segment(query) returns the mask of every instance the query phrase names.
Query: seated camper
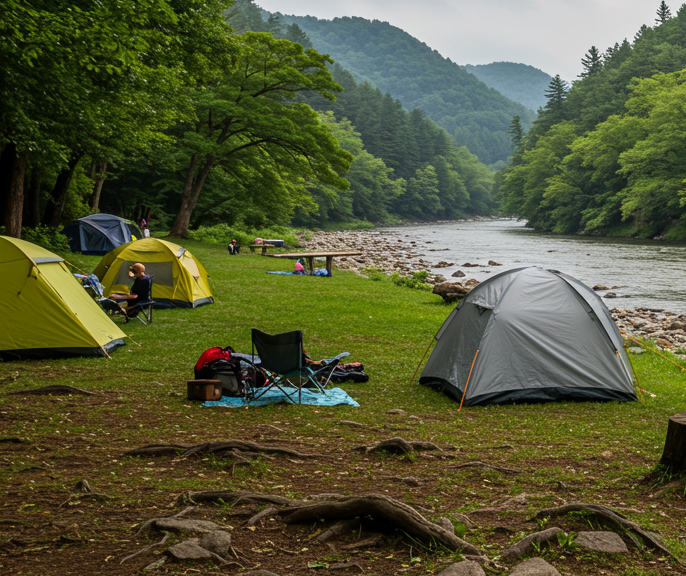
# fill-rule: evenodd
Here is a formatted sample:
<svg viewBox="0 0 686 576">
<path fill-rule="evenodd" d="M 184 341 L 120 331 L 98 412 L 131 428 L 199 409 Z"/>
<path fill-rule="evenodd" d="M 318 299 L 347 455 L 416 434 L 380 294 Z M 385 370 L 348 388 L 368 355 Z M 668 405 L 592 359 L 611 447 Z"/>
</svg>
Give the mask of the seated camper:
<svg viewBox="0 0 686 576">
<path fill-rule="evenodd" d="M 110 294 L 110 298 L 118 303 L 127 303 L 125 308 L 127 319 L 137 316 L 143 304 L 151 304 L 151 295 L 153 276 L 145 274 L 145 266 L 140 263 L 136 263 L 129 267 L 129 276 L 135 279 L 128 295 L 115 293 Z"/>
</svg>

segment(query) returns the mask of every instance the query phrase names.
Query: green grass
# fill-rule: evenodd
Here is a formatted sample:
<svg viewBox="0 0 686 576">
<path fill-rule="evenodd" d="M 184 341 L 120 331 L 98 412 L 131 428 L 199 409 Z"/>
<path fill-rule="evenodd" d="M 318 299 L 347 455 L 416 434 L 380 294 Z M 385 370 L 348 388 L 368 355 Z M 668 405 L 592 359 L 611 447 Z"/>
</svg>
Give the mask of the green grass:
<svg viewBox="0 0 686 576">
<path fill-rule="evenodd" d="M 181 242 L 207 267 L 216 303 L 193 310 L 156 310 L 150 327 L 135 321 L 125 326 L 127 345 L 113 352 L 111 360 L 81 358 L 0 363 L 0 391 L 8 392 L 58 383 L 104 393 L 107 400 L 90 403 L 87 397 L 6 397 L 0 411 L 4 435 L 30 440 L 34 457 L 6 455 L 0 486 L 18 486 L 25 468 L 48 460 L 50 465 L 65 469 L 85 458 L 84 441 L 103 457 L 88 481 L 117 496 L 117 506 L 140 501 L 142 491 L 165 492 L 169 502 L 182 491 L 207 489 L 209 480 L 227 489 L 253 489 L 300 496 L 308 494 L 282 463 L 261 459 L 234 471 L 211 458 L 176 465 L 174 476 L 155 477 L 156 470 L 171 469 L 170 460 L 123 457 L 126 450 L 153 443 L 190 443 L 231 438 L 235 428 L 257 441 L 268 438 L 274 427 L 288 427 L 290 439 L 316 449 L 320 438 L 336 439 L 339 459 L 320 464 L 321 490 L 348 493 L 352 489 L 378 490 L 380 473 L 395 477 L 422 475 L 425 487 L 406 496 L 415 503 L 435 506 L 442 512 L 467 512 L 488 504 L 497 495 L 533 494 L 529 511 L 559 504 L 556 494 L 570 500 L 636 508 L 645 513 L 631 518 L 647 529 L 663 532 L 678 556 L 686 553 L 671 520 L 655 512 L 643 478 L 655 470 L 663 450 L 668 418 L 686 409 L 685 375 L 676 366 L 650 352 L 632 358 L 640 386 L 655 395 L 633 403 L 553 403 L 538 405 L 471 407 L 459 411 L 457 402 L 410 380 L 432 338 L 452 309 L 438 295 L 393 284 L 388 278 L 375 281 L 336 269 L 332 278 L 269 275 L 268 270 L 292 270 L 292 262 L 248 253 L 230 258 L 223 246 L 190 241 Z M 315 359 L 347 351 L 351 362 L 362 362 L 371 378 L 369 383 L 342 385 L 361 407 L 270 406 L 237 410 L 207 409 L 185 399 L 185 382 L 193 377 L 193 366 L 202 352 L 212 346 L 232 346 L 238 351 L 249 352 L 251 327 L 272 333 L 303 329 L 306 351 Z M 484 461 L 522 470 L 516 476 L 484 468 L 451 469 L 427 464 L 423 458 L 378 458 L 368 463 L 351 448 L 396 435 L 412 440 L 425 440 L 456 449 L 459 462 Z M 28 496 L 46 486 L 63 487 L 65 501 L 78 474 L 25 487 Z M 658 512 L 671 502 L 683 507 L 683 487 L 661 495 Z M 66 258 L 83 270 L 91 271 L 100 259 L 74 254 Z M 20 520 L 44 510 L 40 502 L 15 513 Z M 376 427 L 375 431 L 347 428 L 338 421 L 350 420 Z M 405 417 L 386 413 L 396 407 L 406 411 Z M 71 438 L 81 438 L 80 450 L 74 450 Z M 557 488 L 558 481 L 568 486 L 566 493 Z"/>
</svg>

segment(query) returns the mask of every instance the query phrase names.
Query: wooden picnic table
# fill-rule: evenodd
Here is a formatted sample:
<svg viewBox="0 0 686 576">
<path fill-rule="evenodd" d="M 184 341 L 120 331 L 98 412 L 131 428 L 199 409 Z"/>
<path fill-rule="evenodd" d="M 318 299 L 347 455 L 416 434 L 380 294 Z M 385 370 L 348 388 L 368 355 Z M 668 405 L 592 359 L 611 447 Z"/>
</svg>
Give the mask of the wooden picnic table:
<svg viewBox="0 0 686 576">
<path fill-rule="evenodd" d="M 267 255 L 267 249 L 271 248 L 275 248 L 279 247 L 272 244 L 256 244 L 254 245 L 249 245 L 250 251 L 254 252 L 256 248 L 261 248 L 261 254 L 263 255 Z"/>
<path fill-rule="evenodd" d="M 344 257 L 361 255 L 364 253 L 360 251 L 328 251 L 324 252 L 293 253 L 271 254 L 267 255 L 276 258 L 290 258 L 294 259 L 303 258 L 307 261 L 310 275 L 314 275 L 314 258 L 326 258 L 326 269 L 330 277 L 331 273 L 332 263 L 334 257 Z"/>
<path fill-rule="evenodd" d="M 256 248 L 261 248 L 262 255 L 267 255 L 267 248 L 274 248 L 278 247 L 281 248 L 285 248 L 284 240 L 279 239 L 265 239 L 262 244 L 255 244 L 249 245 L 250 251 L 254 252 Z"/>
</svg>

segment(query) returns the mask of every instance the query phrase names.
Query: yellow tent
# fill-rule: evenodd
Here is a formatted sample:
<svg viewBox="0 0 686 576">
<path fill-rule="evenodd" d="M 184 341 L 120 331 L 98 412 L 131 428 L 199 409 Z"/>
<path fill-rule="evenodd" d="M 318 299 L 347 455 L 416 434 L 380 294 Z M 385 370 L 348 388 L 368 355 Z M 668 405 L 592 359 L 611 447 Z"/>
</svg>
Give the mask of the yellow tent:
<svg viewBox="0 0 686 576">
<path fill-rule="evenodd" d="M 0 313 L 2 317 L 0 324 L 0 359 L 13 359 L 76 356 L 105 356 L 111 350 L 124 343 L 122 339 L 126 336 L 99 307 L 69 270 L 61 257 L 43 248 L 25 241 L 0 235 Z"/>
<path fill-rule="evenodd" d="M 125 244 L 111 251 L 103 257 L 93 272 L 104 286 L 106 297 L 113 292 L 127 292 L 134 281 L 128 276 L 129 266 L 137 262 L 145 264 L 146 274 L 154 275 L 152 294 L 156 307 L 194 308 L 214 302 L 208 282 L 208 274 L 198 260 L 186 249 L 173 243 L 155 238 L 147 238 Z"/>
</svg>

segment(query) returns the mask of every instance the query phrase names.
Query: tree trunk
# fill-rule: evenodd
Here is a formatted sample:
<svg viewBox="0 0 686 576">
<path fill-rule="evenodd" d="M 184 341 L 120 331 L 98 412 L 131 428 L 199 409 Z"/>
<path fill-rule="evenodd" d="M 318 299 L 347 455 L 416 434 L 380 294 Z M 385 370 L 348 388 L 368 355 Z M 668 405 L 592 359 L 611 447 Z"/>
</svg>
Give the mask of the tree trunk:
<svg viewBox="0 0 686 576">
<path fill-rule="evenodd" d="M 76 167 L 82 155 L 74 155 L 70 160 L 67 168 L 61 171 L 58 176 L 50 197 L 46 206 L 43 219 L 45 224 L 56 228 L 59 226 L 64 206 L 71 181 Z"/>
<path fill-rule="evenodd" d="M 187 235 L 190 219 L 195 208 L 206 179 L 214 165 L 214 157 L 210 155 L 207 156 L 203 165 L 196 177 L 195 172 L 197 161 L 195 155 L 191 158 L 191 162 L 187 176 L 180 210 L 169 236 L 185 238 Z"/>
<path fill-rule="evenodd" d="M 667 432 L 663 454 L 660 463 L 674 473 L 682 472 L 686 471 L 686 411 L 672 416 L 669 420 Z"/>
<path fill-rule="evenodd" d="M 27 163 L 27 152 L 17 152 L 15 143 L 9 143 L 5 147 L 0 158 L 0 203 L 2 211 L 2 223 L 5 227 L 5 234 L 10 237 L 21 238 L 21 232 L 24 197 L 24 185 Z"/>
<path fill-rule="evenodd" d="M 28 201 L 28 210 L 27 214 L 29 227 L 35 228 L 40 225 L 41 221 L 40 204 L 40 191 L 41 179 L 39 170 L 35 168 L 31 171 L 31 175 L 29 181 L 27 203 Z"/>
<path fill-rule="evenodd" d="M 94 182 L 93 193 L 91 201 L 91 208 L 94 210 L 99 210 L 99 202 L 103 184 L 106 178 L 107 162 L 103 162 L 96 165 L 94 172 Z"/>
</svg>

